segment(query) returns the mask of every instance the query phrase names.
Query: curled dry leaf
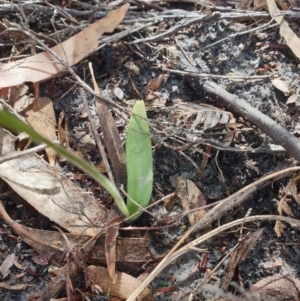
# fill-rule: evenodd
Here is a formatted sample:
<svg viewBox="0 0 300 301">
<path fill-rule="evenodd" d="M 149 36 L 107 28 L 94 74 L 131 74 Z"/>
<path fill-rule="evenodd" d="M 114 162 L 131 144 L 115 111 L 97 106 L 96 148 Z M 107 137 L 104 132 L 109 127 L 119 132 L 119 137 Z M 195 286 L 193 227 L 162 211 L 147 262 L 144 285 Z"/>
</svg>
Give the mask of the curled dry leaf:
<svg viewBox="0 0 300 301">
<path fill-rule="evenodd" d="M 126 14 L 130 4 L 126 4 L 121 7 L 111 12 L 105 17 L 94 23 L 64 42 L 51 48 L 53 52 L 70 66 L 72 66 L 95 51 L 98 46 L 99 40 L 103 34 L 112 32 L 119 24 L 123 19 Z M 51 78 L 60 72 L 66 70 L 66 67 L 62 64 L 52 55 L 47 51 L 46 51 L 27 58 L 13 62 L 0 64 L 0 87 L 7 87 L 19 85 L 25 82 L 37 82 Z M 85 47 L 77 47 L 81 45 Z"/>
<path fill-rule="evenodd" d="M 249 291 L 245 292 L 245 296 L 234 296 L 228 293 L 226 293 L 227 298 L 220 298 L 215 301 L 226 301 L 249 300 L 273 300 L 280 301 L 295 300 L 293 301 L 299 300 L 299 293 L 300 281 L 288 274 L 282 275 L 277 274 L 272 276 L 267 277 L 259 281 L 251 287 Z M 215 287 L 209 291 L 217 291 L 221 295 L 225 295 L 225 294 L 216 287 Z"/>
</svg>

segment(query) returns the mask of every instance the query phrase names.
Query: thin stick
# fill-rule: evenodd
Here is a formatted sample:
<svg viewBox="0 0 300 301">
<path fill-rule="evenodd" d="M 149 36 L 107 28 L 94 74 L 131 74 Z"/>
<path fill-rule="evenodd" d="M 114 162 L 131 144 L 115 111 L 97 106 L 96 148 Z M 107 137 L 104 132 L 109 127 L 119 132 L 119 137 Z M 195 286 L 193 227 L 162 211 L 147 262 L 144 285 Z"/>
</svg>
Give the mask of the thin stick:
<svg viewBox="0 0 300 301">
<path fill-rule="evenodd" d="M 28 149 L 24 151 L 15 152 L 13 153 L 0 158 L 0 164 L 11 160 L 16 159 L 23 156 L 40 151 L 48 147 L 47 146 L 46 144 L 41 144 L 41 145 Z"/>
<path fill-rule="evenodd" d="M 178 74 L 184 76 L 188 76 L 197 78 L 212 79 L 226 79 L 234 81 L 239 80 L 247 81 L 252 80 L 264 80 L 270 78 L 277 77 L 273 74 L 269 75 L 264 75 L 258 76 L 260 75 L 250 76 L 236 76 L 222 75 L 218 75 L 202 73 L 190 72 L 177 70 L 165 68 L 162 68 L 162 71 L 169 72 L 174 74 Z"/>
<path fill-rule="evenodd" d="M 86 112 L 87 112 L 88 117 L 95 140 L 100 151 L 105 167 L 106 171 L 111 182 L 116 186 L 115 181 L 105 152 L 103 144 L 102 144 L 98 134 L 94 123 L 92 118 L 88 103 L 83 90 L 82 88 L 79 88 L 80 94 L 82 98 Z"/>
</svg>

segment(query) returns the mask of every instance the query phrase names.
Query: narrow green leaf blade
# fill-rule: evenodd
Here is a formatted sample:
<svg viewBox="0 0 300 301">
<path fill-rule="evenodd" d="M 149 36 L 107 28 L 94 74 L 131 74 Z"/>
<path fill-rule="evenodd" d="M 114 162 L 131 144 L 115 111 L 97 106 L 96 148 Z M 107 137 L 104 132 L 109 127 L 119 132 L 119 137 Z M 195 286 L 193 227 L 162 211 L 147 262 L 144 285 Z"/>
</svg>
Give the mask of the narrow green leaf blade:
<svg viewBox="0 0 300 301">
<path fill-rule="evenodd" d="M 132 115 L 129 122 L 128 131 L 126 141 L 126 155 L 127 177 L 127 192 L 130 197 L 143 208 L 147 207 L 152 194 L 153 178 L 153 162 L 152 155 L 150 131 L 147 120 L 145 105 L 143 101 L 137 101 L 133 108 Z M 136 213 L 140 208 L 128 198 L 127 199 L 127 207 L 130 214 Z M 133 220 L 137 218 L 140 214 L 136 214 L 132 219 Z"/>
</svg>

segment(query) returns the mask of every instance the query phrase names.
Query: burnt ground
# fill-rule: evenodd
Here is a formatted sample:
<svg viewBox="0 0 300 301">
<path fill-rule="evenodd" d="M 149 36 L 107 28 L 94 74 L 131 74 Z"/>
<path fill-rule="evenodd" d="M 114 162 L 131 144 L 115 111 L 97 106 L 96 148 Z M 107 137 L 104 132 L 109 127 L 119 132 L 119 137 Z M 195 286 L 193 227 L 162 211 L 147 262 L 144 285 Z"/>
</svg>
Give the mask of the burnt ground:
<svg viewBox="0 0 300 301">
<path fill-rule="evenodd" d="M 131 100 L 148 98 L 153 94 L 158 104 L 148 110 L 148 117 L 164 135 L 153 132 L 154 158 L 154 181 L 153 202 L 175 191 L 175 177 L 180 176 L 194 182 L 204 195 L 208 204 L 221 200 L 268 174 L 293 164 L 292 159 L 286 152 L 267 152 L 253 153 L 236 149 L 274 144 L 263 131 L 234 113 L 235 122 L 241 125 L 240 130 L 229 144 L 223 144 L 223 149 L 210 148 L 206 142 L 183 147 L 191 138 L 184 132 L 190 130 L 187 125 L 180 127 L 170 124 L 170 114 L 180 99 L 187 107 L 191 104 L 206 104 L 230 111 L 213 100 L 187 77 L 163 71 L 162 68 L 190 71 L 196 70 L 200 73 L 221 75 L 225 77 L 212 80 L 228 92 L 247 102 L 297 137 L 299 136 L 299 61 L 280 36 L 278 26 L 270 26 L 259 31 L 245 32 L 270 21 L 268 17 L 236 19 L 228 17 L 218 21 L 197 23 L 187 27 L 157 42 L 149 41 L 131 44 L 135 40 L 167 30 L 180 23 L 186 18 L 175 16 L 161 20 L 144 31 L 136 32 L 105 46 L 74 67 L 77 74 L 89 84 L 91 79 L 87 71 L 87 61 L 93 62 L 96 79 L 103 94 L 126 108 L 131 108 Z M 274 220 L 246 224 L 244 231 L 251 233 L 261 228 L 265 229 L 260 239 L 255 243 L 247 257 L 236 270 L 232 279 L 239 287 L 229 286 L 228 291 L 235 294 L 242 288 L 248 290 L 251 285 L 271 275 L 291 273 L 295 278 L 300 278 L 299 230 L 287 226 L 279 238 L 274 231 Z M 204 269 L 200 270 L 199 265 L 204 255 L 195 251 L 189 252 L 172 263 L 151 283 L 154 300 L 186 300 L 193 289 L 207 274 L 239 241 L 239 227 L 221 233 L 200 247 L 208 249 L 208 261 Z M 83 114 L 82 100 L 68 73 L 40 84 L 40 95 L 53 99 L 57 117 L 62 110 L 68 118 L 68 131 L 73 132 L 74 128 L 88 133 L 93 140 L 88 120 Z M 1 281 L 9 283 L 29 283 L 34 285 L 22 291 L 0 290 L 2 300 L 29 300 L 30 296 L 44 288 L 51 278 L 46 268 L 36 265 L 25 252 L 29 248 L 6 229 L 1 236 L 1 261 L 14 249 L 21 264 L 25 262 L 38 271 L 37 275 L 28 273 L 18 280 L 16 268 L 12 268 L 9 276 Z M 278 204 L 291 177 L 287 177 L 271 183 L 267 186 L 252 193 L 248 199 L 212 223 L 212 228 L 244 217 L 251 207 L 251 215 L 278 214 Z M 171 227 L 149 232 L 152 247 L 158 255 L 171 248 L 190 225 L 185 217 Z M 142 226 L 162 225 L 168 216 L 183 212 L 180 200 L 175 197 L 172 201 L 172 209 L 168 211 L 163 204 L 151 208 L 152 216 L 144 215 L 133 225 Z M 23 211 L 16 211 L 15 205 L 23 202 L 14 195 L 8 198 L 7 210 L 13 218 L 25 222 L 30 217 L 30 226 L 48 229 L 50 222 L 25 206 Z M 200 287 L 193 295 L 193 300 L 214 300 L 214 296 L 220 292 L 217 288 L 226 272 L 226 260 L 207 282 L 214 286 L 211 293 Z M 191 136 L 221 142 L 229 129 L 223 123 L 204 130 L 202 121 Z M 161 1 L 160 6 L 169 10 L 180 9 L 190 13 L 202 10 L 206 15 L 211 12 L 213 6 L 208 5 L 204 7 L 178 1 L 174 3 Z M 268 78 L 258 80 L 228 79 L 232 76 L 272 75 L 279 77 L 289 88 L 286 93 L 276 88 Z M 131 18 L 149 18 L 164 14 L 152 8 L 132 5 Z M 290 194 L 287 200 L 292 210 L 292 217 L 298 220 L 300 213 L 296 200 Z M 121 136 L 125 141 L 126 123 L 120 117 L 114 114 Z M 95 165 L 102 160 L 96 148 L 87 151 L 90 159 Z M 56 167 L 68 173 L 79 173 L 73 167 L 64 162 Z M 289 24 L 295 33 L 299 35 L 299 20 L 289 20 Z M 149 90 L 150 81 L 164 75 L 158 87 Z M 122 102 L 112 93 L 117 86 L 124 92 Z M 89 179 L 82 177 L 80 184 L 86 187 L 94 187 Z M 96 115 L 93 97 L 87 94 L 92 113 Z M 235 3 L 221 5 L 234 13 Z M 291 95 L 298 95 L 296 101 L 286 104 Z M 89 296 L 90 300 L 106 300 L 110 297 L 95 297 Z M 203 164 L 204 152 L 209 154 L 208 164 Z M 13 15 L 7 13 L 6 18 L 14 19 Z M 184 59 L 185 55 L 189 58 L 192 66 Z M 32 23 L 32 28 L 36 29 L 39 25 Z M 146 268 L 150 266 L 140 268 L 140 274 Z M 249 295 L 245 300 L 255 299 Z M 150 105 L 155 100 L 147 100 Z"/>
</svg>

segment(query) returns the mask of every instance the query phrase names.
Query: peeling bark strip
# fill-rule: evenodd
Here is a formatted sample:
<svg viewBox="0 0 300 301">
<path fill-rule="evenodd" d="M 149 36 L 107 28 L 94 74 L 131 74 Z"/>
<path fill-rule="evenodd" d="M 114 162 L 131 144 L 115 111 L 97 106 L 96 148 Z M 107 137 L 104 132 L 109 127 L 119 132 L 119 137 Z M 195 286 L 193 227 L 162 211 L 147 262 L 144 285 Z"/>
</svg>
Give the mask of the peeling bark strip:
<svg viewBox="0 0 300 301">
<path fill-rule="evenodd" d="M 241 99 L 236 96 L 229 93 L 221 87 L 215 83 L 211 81 L 205 81 L 202 85 L 199 81 L 199 84 L 204 90 L 208 95 L 219 103 L 223 105 L 230 111 L 236 113 L 256 126 L 269 136 L 276 143 L 282 146 L 290 156 L 294 157 L 298 161 L 300 162 L 300 141 L 294 136 L 289 132 L 277 123 L 267 116 L 258 110 L 254 108 L 243 99 Z"/>
</svg>

